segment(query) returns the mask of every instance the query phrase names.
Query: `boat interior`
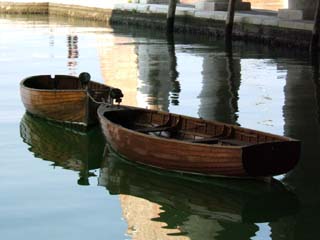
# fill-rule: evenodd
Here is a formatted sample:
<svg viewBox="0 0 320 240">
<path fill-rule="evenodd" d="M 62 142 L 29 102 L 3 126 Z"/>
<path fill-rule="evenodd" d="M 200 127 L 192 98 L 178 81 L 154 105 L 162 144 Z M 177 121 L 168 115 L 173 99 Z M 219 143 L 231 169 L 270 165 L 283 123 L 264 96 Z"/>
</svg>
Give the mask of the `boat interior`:
<svg viewBox="0 0 320 240">
<path fill-rule="evenodd" d="M 86 88 L 88 86 L 89 89 L 99 90 L 100 89 L 111 89 L 108 86 L 94 82 L 90 81 L 84 83 L 77 77 L 62 75 L 50 76 L 52 75 L 42 75 L 38 76 L 35 76 L 28 78 L 24 80 L 23 84 L 25 87 L 43 90 L 82 90 Z"/>
<path fill-rule="evenodd" d="M 210 144 L 234 146 L 245 146 L 262 143 L 288 140 L 287 138 L 242 128 L 237 126 L 211 121 L 207 121 L 203 119 L 189 117 L 163 112 L 141 109 L 121 109 L 123 110 L 106 111 L 104 116 L 111 121 L 124 127 L 141 133 L 159 137 L 179 140 L 192 143 L 205 144 Z"/>
</svg>

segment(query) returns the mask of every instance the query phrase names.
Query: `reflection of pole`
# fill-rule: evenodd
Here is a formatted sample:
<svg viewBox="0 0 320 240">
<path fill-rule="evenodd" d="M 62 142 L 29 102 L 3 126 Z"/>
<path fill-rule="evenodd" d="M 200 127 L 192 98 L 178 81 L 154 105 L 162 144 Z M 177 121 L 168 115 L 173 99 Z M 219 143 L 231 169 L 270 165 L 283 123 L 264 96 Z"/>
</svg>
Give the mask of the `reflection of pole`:
<svg viewBox="0 0 320 240">
<path fill-rule="evenodd" d="M 169 0 L 169 3 L 167 17 L 167 33 L 173 33 L 174 29 L 174 24 L 175 16 L 176 6 L 177 0 Z"/>
<path fill-rule="evenodd" d="M 67 36 L 68 58 L 68 67 L 71 72 L 71 75 L 75 75 L 76 74 L 75 71 L 77 64 L 76 58 L 77 59 L 79 55 L 78 46 L 78 36 L 76 35 L 69 35 Z"/>
<path fill-rule="evenodd" d="M 317 1 L 315 16 L 314 17 L 314 24 L 313 28 L 311 41 L 310 43 L 309 52 L 311 56 L 313 56 L 317 54 L 318 48 L 319 37 L 320 27 L 320 0 Z"/>
<path fill-rule="evenodd" d="M 167 34 L 168 53 L 169 59 L 169 77 L 170 81 L 172 84 L 172 90 L 171 103 L 174 105 L 178 105 L 179 103 L 179 94 L 181 90 L 179 81 L 177 81 L 179 74 L 177 70 L 177 58 L 175 52 L 175 44 L 174 35 L 172 34 Z"/>
<path fill-rule="evenodd" d="M 79 178 L 77 182 L 79 184 L 77 185 L 88 186 L 90 185 L 89 178 L 90 174 L 89 169 L 89 160 L 90 162 L 89 154 L 90 150 L 91 152 L 90 146 L 90 142 L 87 140 L 89 139 L 85 139 L 86 144 L 85 145 L 87 149 L 86 149 L 87 151 L 82 155 L 83 159 L 81 159 L 82 165 L 82 167 L 79 173 Z"/>
<path fill-rule="evenodd" d="M 313 59 L 313 79 L 315 87 L 315 95 L 317 107 L 317 118 L 319 124 L 320 122 L 320 92 L 319 75 L 319 65 L 318 56 L 315 56 Z"/>
<path fill-rule="evenodd" d="M 234 68 L 233 63 L 234 60 L 233 59 L 232 44 L 230 44 L 228 48 L 226 50 L 226 69 L 228 74 L 227 79 L 229 87 L 230 97 L 230 102 L 231 112 L 233 116 L 231 116 L 233 124 L 237 122 L 238 116 L 237 114 L 238 110 L 238 90 L 239 86 L 236 85 L 235 81 L 236 81 Z"/>
<path fill-rule="evenodd" d="M 234 23 L 235 6 L 236 0 L 229 0 L 228 10 L 226 22 L 225 31 L 225 41 L 227 45 L 231 43 L 232 41 L 233 21 Z"/>
</svg>

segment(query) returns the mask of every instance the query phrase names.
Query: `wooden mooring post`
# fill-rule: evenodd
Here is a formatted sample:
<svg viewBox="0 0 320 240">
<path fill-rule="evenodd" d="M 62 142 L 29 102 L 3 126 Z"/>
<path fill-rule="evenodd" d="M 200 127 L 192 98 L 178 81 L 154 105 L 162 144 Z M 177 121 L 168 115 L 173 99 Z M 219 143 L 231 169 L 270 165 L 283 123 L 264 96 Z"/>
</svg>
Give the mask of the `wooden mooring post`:
<svg viewBox="0 0 320 240">
<path fill-rule="evenodd" d="M 167 27 L 166 32 L 169 33 L 173 33 L 174 29 L 175 14 L 176 8 L 177 0 L 169 0 L 169 3 L 167 15 Z"/>
<path fill-rule="evenodd" d="M 229 0 L 227 16 L 226 20 L 225 31 L 225 41 L 228 46 L 232 41 L 232 35 L 234 19 L 235 9 L 236 0 Z"/>
<path fill-rule="evenodd" d="M 320 26 L 320 0 L 317 0 L 316 10 L 315 12 L 314 23 L 311 40 L 309 48 L 309 52 L 312 57 L 314 57 L 317 55 L 318 51 L 319 40 Z"/>
</svg>

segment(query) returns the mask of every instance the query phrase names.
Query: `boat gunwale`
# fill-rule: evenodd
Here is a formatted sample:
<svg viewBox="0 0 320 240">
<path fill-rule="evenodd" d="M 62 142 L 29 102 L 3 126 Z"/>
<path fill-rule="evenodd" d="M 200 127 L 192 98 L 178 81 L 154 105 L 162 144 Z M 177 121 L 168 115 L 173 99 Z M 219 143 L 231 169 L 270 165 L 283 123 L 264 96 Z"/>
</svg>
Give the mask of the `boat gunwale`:
<svg viewBox="0 0 320 240">
<path fill-rule="evenodd" d="M 110 120 L 104 115 L 105 111 L 105 106 L 101 105 L 98 109 L 98 114 L 100 118 L 104 118 L 105 120 L 119 128 L 123 129 L 126 131 L 136 134 L 140 136 L 144 136 L 146 138 L 154 139 L 158 139 L 165 142 L 172 142 L 180 144 L 184 144 L 194 146 L 203 146 L 213 148 L 226 149 L 241 150 L 245 148 L 253 145 L 257 145 L 269 143 L 271 144 L 277 142 L 275 143 L 286 142 L 300 142 L 299 140 L 284 136 L 269 133 L 251 129 L 220 122 L 212 120 L 207 120 L 200 118 L 199 119 L 216 124 L 220 124 L 230 126 L 234 128 L 246 130 L 253 131 L 257 133 L 279 138 L 279 141 L 261 142 L 262 143 L 249 144 L 241 146 L 221 145 L 216 145 L 204 143 L 195 143 L 176 139 L 172 138 L 164 138 L 157 136 L 141 133 L 132 129 L 123 126 Z M 152 111 L 156 113 L 166 113 L 171 114 L 174 116 L 180 116 L 184 118 L 197 119 L 197 118 L 184 115 L 161 111 L 148 109 L 139 108 L 128 106 L 119 106 L 124 107 L 123 111 L 134 110 L 138 110 Z M 117 111 L 122 111 L 121 109 Z"/>
<path fill-rule="evenodd" d="M 51 77 L 52 75 L 46 74 L 42 75 L 37 75 L 25 78 L 20 81 L 20 88 L 21 88 L 32 91 L 45 92 L 55 92 L 53 93 L 60 92 L 81 92 L 86 93 L 86 90 L 84 89 L 49 89 L 51 88 L 42 89 L 31 87 L 26 86 L 25 84 L 28 80 L 39 77 L 49 76 Z M 53 75 L 55 77 L 58 76 L 71 78 L 78 79 L 78 77 L 66 75 L 60 74 L 56 74 L 58 75 Z M 92 82 L 106 86 L 103 84 L 98 82 L 92 81 L 90 82 Z"/>
</svg>

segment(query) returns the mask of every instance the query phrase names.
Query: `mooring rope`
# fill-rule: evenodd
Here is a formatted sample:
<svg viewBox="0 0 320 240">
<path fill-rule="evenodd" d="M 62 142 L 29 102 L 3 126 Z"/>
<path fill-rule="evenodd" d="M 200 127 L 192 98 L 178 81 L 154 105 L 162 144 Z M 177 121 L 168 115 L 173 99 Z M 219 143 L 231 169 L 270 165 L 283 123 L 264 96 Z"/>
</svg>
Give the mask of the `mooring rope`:
<svg viewBox="0 0 320 240">
<path fill-rule="evenodd" d="M 88 97 L 92 100 L 91 101 L 97 104 L 110 104 L 112 103 L 108 103 L 105 101 L 98 101 L 89 93 L 91 92 L 87 90 L 86 92 Z M 111 88 L 107 90 L 110 92 L 108 93 L 110 97 Z M 113 99 L 112 100 L 113 102 Z"/>
</svg>

